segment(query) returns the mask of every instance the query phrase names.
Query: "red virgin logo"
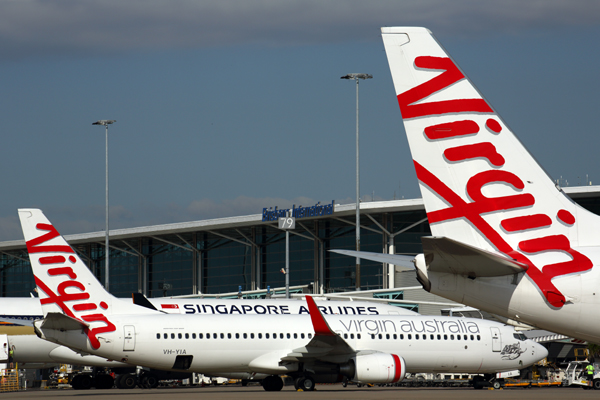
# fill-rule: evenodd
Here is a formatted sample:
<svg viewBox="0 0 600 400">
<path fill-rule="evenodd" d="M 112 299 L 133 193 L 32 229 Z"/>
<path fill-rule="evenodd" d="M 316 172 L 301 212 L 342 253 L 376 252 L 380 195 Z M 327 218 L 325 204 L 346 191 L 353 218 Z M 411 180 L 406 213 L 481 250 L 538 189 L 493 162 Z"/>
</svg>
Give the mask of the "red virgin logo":
<svg viewBox="0 0 600 400">
<path fill-rule="evenodd" d="M 466 201 L 419 162 L 414 160 L 418 179 L 447 203 L 449 207 L 427 212 L 430 225 L 464 218 L 488 240 L 498 251 L 521 263 L 530 266 L 526 272 L 539 288 L 550 305 L 559 308 L 565 304 L 566 298 L 551 281 L 553 277 L 590 270 L 593 265 L 589 258 L 573 249 L 566 235 L 553 235 L 520 241 L 517 249 L 512 247 L 499 232 L 484 219 L 481 215 L 510 210 L 532 208 L 537 201 L 531 193 L 519 193 L 525 189 L 524 181 L 513 173 L 503 169 L 505 158 L 490 141 L 481 140 L 467 145 L 462 144 L 447 148 L 442 155 L 445 163 L 467 162 L 474 159 L 486 159 L 492 168 L 475 174 L 468 179 L 465 189 L 470 201 Z M 399 95 L 398 100 L 403 118 L 408 119 L 427 116 L 467 113 L 494 113 L 484 99 L 458 99 L 416 103 L 462 80 L 464 76 L 449 58 L 423 56 L 415 59 L 415 66 L 420 69 L 444 71 L 435 77 Z M 449 144 L 454 138 L 471 137 L 476 138 L 482 127 L 477 122 L 457 115 L 456 121 L 424 127 L 424 135 L 433 142 L 444 139 Z M 507 234 L 551 226 L 553 219 L 551 215 L 540 213 L 503 219 L 500 224 Z M 570 254 L 571 260 L 548 265 L 538 268 L 524 253 L 532 255 L 549 251 L 558 251 Z M 513 188 L 516 194 L 497 197 L 486 197 L 482 192 L 482 187 L 492 183 L 501 183 Z M 567 226 L 573 226 L 575 218 L 568 210 L 556 210 L 555 218 Z M 502 127 L 493 115 L 485 123 L 485 129 L 496 136 L 502 134 Z"/>
<path fill-rule="evenodd" d="M 56 294 L 44 281 L 45 277 L 34 276 L 37 287 L 46 294 L 47 298 L 41 299 L 41 304 L 55 304 L 67 315 L 78 320 L 90 323 L 101 322 L 103 326 L 92 328 L 85 327 L 84 329 L 92 347 L 97 350 L 100 346 L 97 334 L 116 331 L 116 327 L 101 312 L 97 312 L 98 308 L 106 310 L 108 306 L 103 300 L 97 304 L 89 300 L 91 295 L 86 292 L 85 285 L 77 280 L 77 276 L 72 267 L 77 260 L 71 247 L 67 245 L 50 245 L 44 244 L 60 235 L 51 224 L 38 223 L 35 228 L 48 232 L 38 237 L 30 240 L 26 244 L 29 253 L 48 253 L 53 255 L 44 256 L 39 259 L 40 264 L 47 268 L 46 272 L 47 278 L 61 277 L 65 279 L 57 285 Z M 74 313 L 83 313 L 92 312 L 78 316 Z M 55 253 L 63 253 L 63 255 Z"/>
</svg>

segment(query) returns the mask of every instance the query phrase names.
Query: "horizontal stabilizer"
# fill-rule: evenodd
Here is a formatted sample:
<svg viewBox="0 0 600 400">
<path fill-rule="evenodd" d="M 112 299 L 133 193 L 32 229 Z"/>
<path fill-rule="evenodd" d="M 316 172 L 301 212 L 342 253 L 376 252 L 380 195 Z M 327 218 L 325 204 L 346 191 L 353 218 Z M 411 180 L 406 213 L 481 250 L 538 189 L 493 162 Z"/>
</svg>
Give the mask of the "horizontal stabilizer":
<svg viewBox="0 0 600 400">
<path fill-rule="evenodd" d="M 445 237 L 421 237 L 423 249 L 428 270 L 434 272 L 447 273 L 467 276 L 472 278 L 481 277 L 490 277 L 510 275 L 527 271 L 528 266 L 509 258 L 477 248 L 468 245 Z"/>
<path fill-rule="evenodd" d="M 394 254 L 378 253 L 358 251 L 344 250 L 329 250 L 332 252 L 340 254 L 378 262 L 391 264 L 407 268 L 415 269 L 413 261 L 416 256 L 398 255 Z"/>
<path fill-rule="evenodd" d="M 49 312 L 43 320 L 36 322 L 35 326 L 42 330 L 48 329 L 49 330 L 58 330 L 62 331 L 75 330 L 80 330 L 89 327 L 89 324 L 66 315 L 61 313 Z"/>
</svg>

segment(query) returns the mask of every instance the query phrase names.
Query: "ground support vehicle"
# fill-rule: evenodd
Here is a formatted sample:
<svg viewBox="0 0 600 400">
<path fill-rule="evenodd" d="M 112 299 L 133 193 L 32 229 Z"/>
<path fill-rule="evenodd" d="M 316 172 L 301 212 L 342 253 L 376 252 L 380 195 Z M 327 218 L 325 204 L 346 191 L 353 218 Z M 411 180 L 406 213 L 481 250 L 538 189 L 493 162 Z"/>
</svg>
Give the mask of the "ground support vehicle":
<svg viewBox="0 0 600 400">
<path fill-rule="evenodd" d="M 600 390 L 600 364 L 593 362 L 595 373 L 592 381 L 589 380 L 586 371 L 586 367 L 590 363 L 587 361 L 571 361 L 565 370 L 564 377 L 562 381 L 562 386 L 579 386 L 585 389 L 593 389 Z"/>
</svg>

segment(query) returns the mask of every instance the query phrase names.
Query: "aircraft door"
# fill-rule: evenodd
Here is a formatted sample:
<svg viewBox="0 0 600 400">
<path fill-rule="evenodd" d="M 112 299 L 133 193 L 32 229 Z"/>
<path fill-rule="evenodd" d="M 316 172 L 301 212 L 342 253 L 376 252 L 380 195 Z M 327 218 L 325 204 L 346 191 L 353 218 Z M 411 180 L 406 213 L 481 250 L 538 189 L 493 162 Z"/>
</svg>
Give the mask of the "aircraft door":
<svg viewBox="0 0 600 400">
<path fill-rule="evenodd" d="M 496 327 L 491 327 L 492 345 L 492 351 L 495 352 L 500 352 L 502 349 L 502 343 L 500 329 Z"/>
<path fill-rule="evenodd" d="M 124 328 L 124 338 L 123 351 L 134 351 L 135 349 L 135 327 L 131 325 L 125 325 Z"/>
</svg>

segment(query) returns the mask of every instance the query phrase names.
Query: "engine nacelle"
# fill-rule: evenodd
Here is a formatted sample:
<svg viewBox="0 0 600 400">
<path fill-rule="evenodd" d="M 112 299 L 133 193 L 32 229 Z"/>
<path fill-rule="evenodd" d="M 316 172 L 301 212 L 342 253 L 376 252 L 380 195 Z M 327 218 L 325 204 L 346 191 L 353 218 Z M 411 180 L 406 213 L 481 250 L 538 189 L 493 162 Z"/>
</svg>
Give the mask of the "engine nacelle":
<svg viewBox="0 0 600 400">
<path fill-rule="evenodd" d="M 348 377 L 352 380 L 368 383 L 390 383 L 402 381 L 406 373 L 406 367 L 405 360 L 398 355 L 386 353 L 375 353 L 366 355 L 360 355 L 353 359 L 347 364 L 340 367 L 340 373 Z"/>
</svg>

